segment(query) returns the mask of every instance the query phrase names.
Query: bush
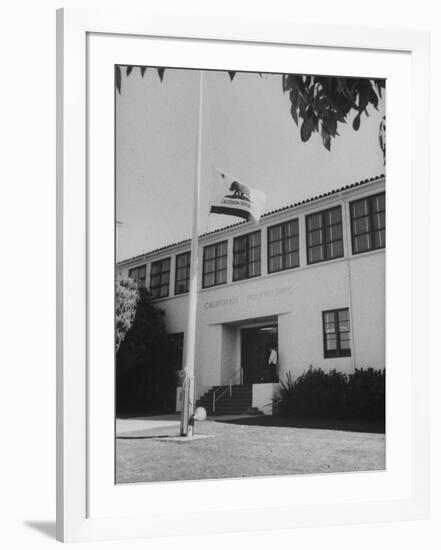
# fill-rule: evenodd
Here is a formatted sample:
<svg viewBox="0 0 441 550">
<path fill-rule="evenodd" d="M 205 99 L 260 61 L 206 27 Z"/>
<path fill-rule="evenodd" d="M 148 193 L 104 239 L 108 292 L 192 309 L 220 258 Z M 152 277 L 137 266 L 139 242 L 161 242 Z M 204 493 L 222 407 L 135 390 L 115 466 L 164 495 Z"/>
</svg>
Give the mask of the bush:
<svg viewBox="0 0 441 550">
<path fill-rule="evenodd" d="M 320 369 L 315 369 L 311 367 L 295 380 L 289 372 L 285 381 L 281 382 L 279 391 L 274 401 L 276 413 L 281 416 L 342 419 L 375 420 L 385 420 L 385 370 L 356 369 L 354 373 L 347 375 L 334 369 L 327 373 Z"/>
<path fill-rule="evenodd" d="M 168 360 L 167 336 L 163 311 L 153 305 L 151 297 L 147 289 L 141 288 L 139 292 L 139 298 L 133 323 L 119 349 L 116 356 L 116 405 L 118 413 L 139 413 L 172 411 L 174 406 L 176 382 L 174 368 Z"/>
<path fill-rule="evenodd" d="M 139 294 L 136 283 L 130 279 L 124 279 L 119 276 L 116 282 L 115 303 L 115 323 L 116 327 L 115 342 L 116 350 L 117 352 L 128 331 L 131 327 L 135 317 L 137 303 L 139 298 Z"/>
</svg>

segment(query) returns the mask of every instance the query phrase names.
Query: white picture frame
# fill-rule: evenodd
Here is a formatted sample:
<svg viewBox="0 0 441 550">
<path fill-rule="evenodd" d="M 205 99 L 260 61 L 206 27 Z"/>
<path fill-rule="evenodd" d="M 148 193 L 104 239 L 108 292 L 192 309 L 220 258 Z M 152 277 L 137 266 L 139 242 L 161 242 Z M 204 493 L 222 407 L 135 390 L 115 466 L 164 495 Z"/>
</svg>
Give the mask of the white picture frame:
<svg viewBox="0 0 441 550">
<path fill-rule="evenodd" d="M 57 539 L 65 542 L 233 531 L 285 528 L 302 526 L 427 518 L 429 496 L 428 453 L 428 369 L 428 233 L 428 126 L 428 80 L 429 36 L 423 32 L 303 25 L 284 20 L 222 19 L 207 17 L 161 16 L 146 12 L 63 9 L 57 13 L 57 108 L 58 120 L 57 153 L 58 209 L 57 250 Z M 355 62 L 364 53 L 405 56 L 408 61 L 410 85 L 401 114 L 406 121 L 409 155 L 398 164 L 400 142 L 396 130 L 388 128 L 388 179 L 407 181 L 403 211 L 396 214 L 409 221 L 405 236 L 411 239 L 389 257 L 388 270 L 391 310 L 402 300 L 404 314 L 396 311 L 397 317 L 407 317 L 410 353 L 401 359 L 409 365 L 400 374 L 405 395 L 395 401 L 397 408 L 387 407 L 388 433 L 397 433 L 396 450 L 407 449 L 400 460 L 388 462 L 388 479 L 379 477 L 371 486 L 370 492 L 338 499 L 334 489 L 340 478 L 329 476 L 306 476 L 295 483 L 305 491 L 318 483 L 328 484 L 328 499 L 321 499 L 313 490 L 308 501 L 290 503 L 288 498 L 271 507 L 256 499 L 254 506 L 237 504 L 234 494 L 242 480 L 217 481 L 234 504 L 220 509 L 189 502 L 187 511 L 142 508 L 142 504 L 149 492 L 156 499 L 167 490 L 168 498 L 179 484 L 126 486 L 118 491 L 118 500 L 123 503 L 128 499 L 136 503 L 130 508 L 124 504 L 117 508 L 106 507 L 102 501 L 111 502 L 115 487 L 105 487 L 96 481 L 96 463 L 114 459 L 91 450 L 90 437 L 102 421 L 96 413 L 96 396 L 90 384 L 91 372 L 88 335 L 90 316 L 91 269 L 88 255 L 90 231 L 98 222 L 89 185 L 91 174 L 88 146 L 95 138 L 89 124 L 91 116 L 90 70 L 90 39 L 97 36 L 117 38 L 125 43 L 144 37 L 163 42 L 175 40 L 192 42 L 197 47 L 212 42 L 240 47 L 252 46 L 314 49 L 325 52 L 348 52 Z M 246 487 L 252 492 L 281 495 L 287 479 L 259 479 Z M 391 286 L 391 274 L 400 262 L 399 254 L 406 255 L 407 277 Z M 200 495 L 213 489 L 207 482 L 200 482 L 200 486 L 192 485 L 192 491 Z M 390 379 L 392 388 L 397 388 L 398 374 Z M 382 482 L 389 492 L 375 492 Z M 358 475 L 349 480 L 348 485 L 356 485 Z M 181 499 L 184 484 L 175 492 Z M 132 63 L 132 59 L 120 59 L 121 63 Z"/>
</svg>

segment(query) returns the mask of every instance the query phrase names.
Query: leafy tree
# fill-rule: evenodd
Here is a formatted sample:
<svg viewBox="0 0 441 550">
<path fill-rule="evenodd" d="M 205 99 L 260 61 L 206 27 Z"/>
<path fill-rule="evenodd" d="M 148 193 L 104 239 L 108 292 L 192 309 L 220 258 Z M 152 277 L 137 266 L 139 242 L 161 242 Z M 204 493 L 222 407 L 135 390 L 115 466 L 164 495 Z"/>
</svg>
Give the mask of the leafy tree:
<svg viewBox="0 0 441 550">
<path fill-rule="evenodd" d="M 115 342 L 116 352 L 118 352 L 120 346 L 132 324 L 135 317 L 136 307 L 138 301 L 139 295 L 136 284 L 130 279 L 125 279 L 121 277 L 118 277 L 116 284 L 115 306 L 116 326 L 116 333 Z"/>
<path fill-rule="evenodd" d="M 134 321 L 124 340 L 121 344 L 116 356 L 117 411 L 134 413 L 168 411 L 173 407 L 176 385 L 175 370 L 168 360 L 167 341 L 167 335 L 163 311 L 154 305 L 150 293 L 144 288 L 140 288 Z"/>
<path fill-rule="evenodd" d="M 372 107 L 378 110 L 379 101 L 385 88 L 385 79 L 333 77 L 307 75 L 286 74 L 282 76 L 282 91 L 288 93 L 291 104 L 290 110 L 292 119 L 300 129 L 300 137 L 303 142 L 307 142 L 313 133 L 317 132 L 321 135 L 322 143 L 330 151 L 332 139 L 338 136 L 338 123 L 346 123 L 351 110 L 357 112 L 351 127 L 356 131 L 360 128 L 362 116 L 369 116 L 368 108 Z M 385 159 L 385 118 L 384 116 L 379 129 L 379 143 Z M 122 66 L 116 66 L 115 73 L 115 83 L 117 90 L 121 94 L 122 74 Z M 163 81 L 165 68 L 157 68 L 159 79 Z M 126 76 L 130 75 L 134 67 L 126 65 Z M 232 82 L 236 74 L 236 71 L 227 71 Z M 144 76 L 148 67 L 140 66 L 140 72 Z"/>
</svg>

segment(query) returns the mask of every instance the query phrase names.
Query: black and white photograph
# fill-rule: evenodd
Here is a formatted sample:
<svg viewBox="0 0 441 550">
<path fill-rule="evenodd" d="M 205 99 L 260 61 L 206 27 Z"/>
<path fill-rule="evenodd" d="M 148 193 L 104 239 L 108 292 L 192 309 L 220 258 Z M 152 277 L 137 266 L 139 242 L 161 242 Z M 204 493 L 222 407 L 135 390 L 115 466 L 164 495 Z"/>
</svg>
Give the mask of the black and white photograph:
<svg viewBox="0 0 441 550">
<path fill-rule="evenodd" d="M 373 75 L 349 76 L 275 73 L 127 65 L 115 65 L 115 482 L 119 484 L 381 471 L 386 469 L 385 422 L 386 384 L 385 262 L 386 256 L 386 81 Z"/>
</svg>

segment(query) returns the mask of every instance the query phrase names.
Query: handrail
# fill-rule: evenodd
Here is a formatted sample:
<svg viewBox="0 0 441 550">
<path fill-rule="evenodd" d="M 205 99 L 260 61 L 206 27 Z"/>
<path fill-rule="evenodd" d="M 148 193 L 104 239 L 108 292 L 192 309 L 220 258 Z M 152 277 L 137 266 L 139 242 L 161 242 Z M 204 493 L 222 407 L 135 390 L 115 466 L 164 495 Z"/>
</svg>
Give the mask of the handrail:
<svg viewBox="0 0 441 550">
<path fill-rule="evenodd" d="M 217 389 L 213 391 L 212 398 L 212 411 L 214 415 L 215 409 L 216 401 L 223 397 L 228 390 L 231 398 L 232 394 L 233 379 L 239 374 L 240 376 L 239 380 L 239 384 L 242 385 L 243 383 L 243 368 L 241 367 L 230 376 L 225 382 L 225 384 L 221 384 Z M 219 390 L 223 390 L 221 394 L 216 398 L 216 394 Z"/>
</svg>

